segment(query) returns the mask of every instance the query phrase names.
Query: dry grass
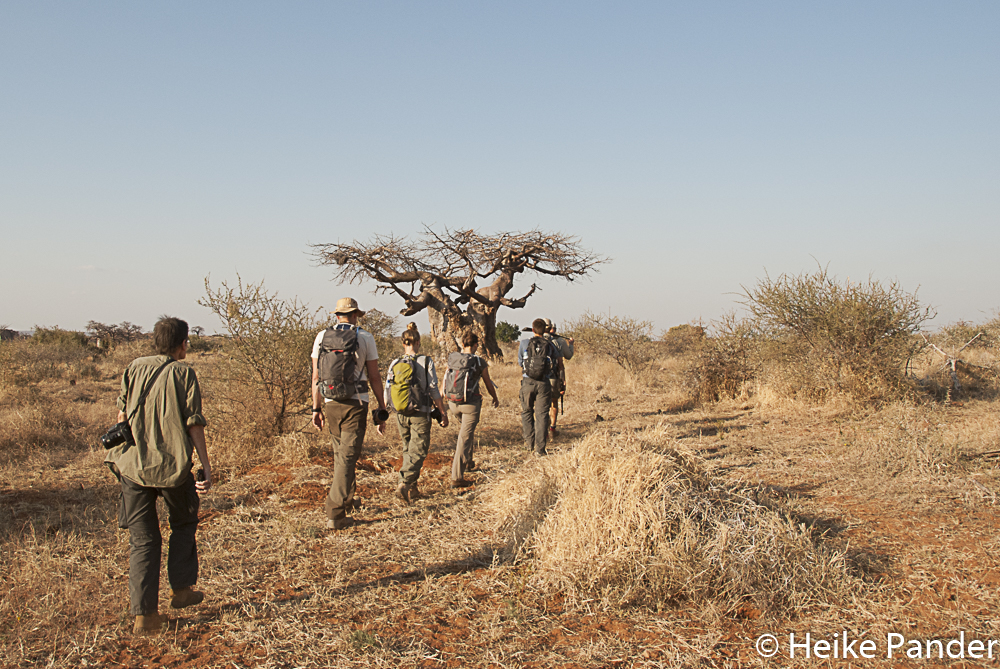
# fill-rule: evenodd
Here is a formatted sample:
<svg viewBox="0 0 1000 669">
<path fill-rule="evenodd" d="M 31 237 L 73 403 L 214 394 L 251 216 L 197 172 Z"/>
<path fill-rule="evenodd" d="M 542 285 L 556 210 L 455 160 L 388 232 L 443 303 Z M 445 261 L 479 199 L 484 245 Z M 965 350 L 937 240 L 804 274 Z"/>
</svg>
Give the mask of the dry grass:
<svg viewBox="0 0 1000 669">
<path fill-rule="evenodd" d="M 759 487 L 733 486 L 706 473 L 695 454 L 678 451 L 662 431 L 654 428 L 635 433 L 596 432 L 579 441 L 572 450 L 554 457 L 535 460 L 491 490 L 488 505 L 497 516 L 500 535 L 506 539 L 508 550 L 531 561 L 533 582 L 550 593 L 564 592 L 580 600 L 596 598 L 611 606 L 641 604 L 655 608 L 683 605 L 714 609 L 728 616 L 750 604 L 772 616 L 805 611 L 818 604 L 851 596 L 862 584 L 849 575 L 844 552 L 815 541 L 808 527 Z"/>
<path fill-rule="evenodd" d="M 92 440 L 113 419 L 118 375 L 128 360 L 97 359 L 98 378 L 53 377 L 0 389 L 0 525 L 0 658 L 0 667 L 567 667 L 777 667 L 755 655 L 752 640 L 762 632 L 856 630 L 876 635 L 891 629 L 934 636 L 961 629 L 980 638 L 1000 638 L 997 543 L 1000 473 L 990 452 L 1000 450 L 995 398 L 987 392 L 958 403 L 895 403 L 874 409 L 833 401 L 818 405 L 760 392 L 753 399 L 685 407 L 692 395 L 682 382 L 691 361 L 661 359 L 656 381 L 637 381 L 614 364 L 579 356 L 568 364 L 569 392 L 552 458 L 537 460 L 520 446 L 517 367 L 497 364 L 490 370 L 500 387 L 501 409 L 486 408 L 477 435 L 475 487 L 458 492 L 446 487 L 457 429 L 436 429 L 419 488 L 427 495 L 410 508 L 392 501 L 400 437 L 369 432 L 359 470 L 358 494 L 365 502 L 351 530 L 325 531 L 322 503 L 333 470 L 328 437 L 305 428 L 284 436 L 246 462 L 239 439 L 209 426 L 209 448 L 229 475 L 204 499 L 199 537 L 205 605 L 172 614 L 171 630 L 152 639 L 131 636 L 127 611 L 127 534 L 115 528 L 116 486 Z M 511 536 L 495 532 L 497 500 L 504 500 L 525 549 L 517 562 L 503 558 Z M 206 409 L 212 409 L 211 369 L 218 353 L 190 357 L 206 388 Z"/>
</svg>

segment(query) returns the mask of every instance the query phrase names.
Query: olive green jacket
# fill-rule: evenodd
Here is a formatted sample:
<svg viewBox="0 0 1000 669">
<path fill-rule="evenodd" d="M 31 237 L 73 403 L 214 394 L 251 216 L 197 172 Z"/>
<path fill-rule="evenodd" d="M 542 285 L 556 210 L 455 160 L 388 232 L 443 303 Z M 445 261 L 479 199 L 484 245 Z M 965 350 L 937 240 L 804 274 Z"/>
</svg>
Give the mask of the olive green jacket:
<svg viewBox="0 0 1000 669">
<path fill-rule="evenodd" d="M 126 478 L 142 486 L 170 488 L 180 485 L 189 474 L 192 466 L 193 443 L 188 433 L 188 427 L 207 424 L 202 413 L 201 391 L 195 372 L 191 366 L 172 360 L 155 380 L 144 403 L 129 422 L 135 441 L 133 446 L 121 445 L 109 450 L 105 461 L 115 474 Z M 172 359 L 164 354 L 135 359 L 126 369 L 122 378 L 121 393 L 117 402 L 119 410 L 129 416 L 136 407 L 143 390 L 160 365 Z"/>
</svg>

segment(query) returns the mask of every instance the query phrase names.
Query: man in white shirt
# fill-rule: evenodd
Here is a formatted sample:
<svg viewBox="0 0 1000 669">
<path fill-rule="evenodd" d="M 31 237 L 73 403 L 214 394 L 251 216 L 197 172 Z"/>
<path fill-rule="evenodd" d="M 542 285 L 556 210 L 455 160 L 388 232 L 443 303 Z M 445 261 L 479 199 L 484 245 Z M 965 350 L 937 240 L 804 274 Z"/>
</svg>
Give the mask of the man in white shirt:
<svg viewBox="0 0 1000 669">
<path fill-rule="evenodd" d="M 312 398 L 313 424 L 320 430 L 328 423 L 334 451 L 334 476 L 325 504 L 328 529 L 342 529 L 352 525 L 352 518 L 345 515 L 355 507 L 356 463 L 360 455 L 366 431 L 369 401 L 368 384 L 373 389 L 381 414 L 385 416 L 385 406 L 381 391 L 382 383 L 378 366 L 378 355 L 374 337 L 367 331 L 357 326 L 358 319 L 364 315 L 353 298 L 341 298 L 333 312 L 339 321 L 336 325 L 318 333 L 312 349 Z M 354 392 L 345 398 L 332 399 L 321 393 L 320 360 L 322 355 L 333 355 L 323 343 L 332 331 L 347 332 L 352 329 L 356 336 L 355 362 L 351 381 L 354 385 Z M 384 420 L 376 420 L 378 434 L 384 434 Z"/>
</svg>

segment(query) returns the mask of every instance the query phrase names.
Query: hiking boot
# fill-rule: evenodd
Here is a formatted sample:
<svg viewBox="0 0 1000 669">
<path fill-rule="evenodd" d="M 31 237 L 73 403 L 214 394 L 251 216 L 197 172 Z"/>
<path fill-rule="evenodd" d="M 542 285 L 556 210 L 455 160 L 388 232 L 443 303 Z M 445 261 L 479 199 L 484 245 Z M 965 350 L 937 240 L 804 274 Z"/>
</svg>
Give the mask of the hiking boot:
<svg viewBox="0 0 1000 669">
<path fill-rule="evenodd" d="M 550 437 L 556 437 L 558 434 L 556 427 L 552 426 L 549 429 L 549 433 Z"/>
<path fill-rule="evenodd" d="M 474 461 L 469 461 L 469 462 L 465 467 L 465 471 L 476 471 L 478 467 L 477 463 Z"/>
<path fill-rule="evenodd" d="M 397 488 L 395 492 L 396 497 L 402 501 L 405 505 L 409 506 L 412 504 L 409 495 L 409 486 L 404 483 L 400 483 Z"/>
<path fill-rule="evenodd" d="M 408 491 L 408 496 L 411 501 L 418 499 L 422 499 L 426 497 L 420 491 L 418 487 L 418 482 L 416 481 L 410 485 Z"/>
<path fill-rule="evenodd" d="M 338 519 L 328 519 L 326 525 L 326 529 L 331 530 L 342 530 L 352 526 L 354 523 L 354 519 L 346 516 Z"/>
<path fill-rule="evenodd" d="M 139 634 L 150 634 L 160 632 L 164 626 L 170 621 L 167 616 L 156 613 L 145 615 L 139 615 L 135 617 L 133 632 Z"/>
<path fill-rule="evenodd" d="M 464 488 L 472 486 L 474 482 L 464 479 L 454 480 L 450 483 L 452 488 Z"/>
<path fill-rule="evenodd" d="M 198 604 L 202 602 L 204 598 L 204 593 L 192 590 L 190 586 L 177 590 L 171 590 L 171 607 L 177 609 L 184 608 Z"/>
</svg>

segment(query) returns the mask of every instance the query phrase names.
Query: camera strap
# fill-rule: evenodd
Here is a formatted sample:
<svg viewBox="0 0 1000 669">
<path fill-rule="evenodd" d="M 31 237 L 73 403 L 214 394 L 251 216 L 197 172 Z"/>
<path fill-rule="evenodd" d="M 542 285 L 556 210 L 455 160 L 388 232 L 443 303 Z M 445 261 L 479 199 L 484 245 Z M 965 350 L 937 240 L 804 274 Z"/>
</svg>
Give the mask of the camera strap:
<svg viewBox="0 0 1000 669">
<path fill-rule="evenodd" d="M 154 373 L 148 382 L 141 394 L 135 407 L 126 420 L 130 423 L 137 412 L 144 404 L 149 392 L 160 374 L 169 364 L 170 364 L 176 361 L 169 357 Z"/>
</svg>

